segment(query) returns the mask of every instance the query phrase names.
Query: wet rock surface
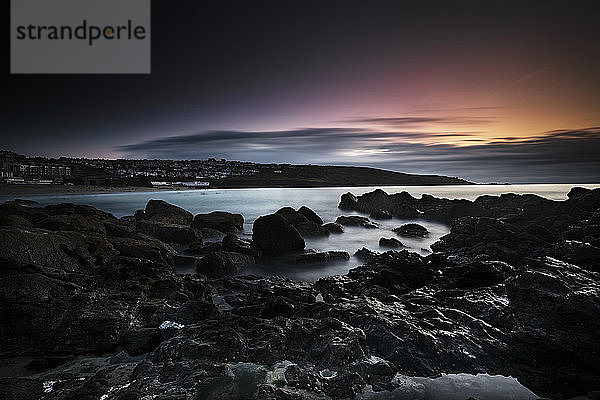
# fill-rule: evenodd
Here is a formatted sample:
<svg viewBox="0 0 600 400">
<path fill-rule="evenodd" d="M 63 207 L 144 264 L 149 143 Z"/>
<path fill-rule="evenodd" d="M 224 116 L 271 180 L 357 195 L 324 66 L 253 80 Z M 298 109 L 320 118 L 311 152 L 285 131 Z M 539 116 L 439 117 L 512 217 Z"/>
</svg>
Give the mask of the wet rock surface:
<svg viewBox="0 0 600 400">
<path fill-rule="evenodd" d="M 406 224 L 399 227 L 393 229 L 393 233 L 394 232 L 401 236 L 412 237 L 424 237 L 429 234 L 428 229 L 423 226 L 419 224 L 413 223 L 409 223 L 411 224 Z"/>
<path fill-rule="evenodd" d="M 378 225 L 369 220 L 369 218 L 360 216 L 353 215 L 351 216 L 340 216 L 336 219 L 336 223 L 337 223 L 343 226 L 356 226 L 365 228 L 370 229 L 377 229 Z"/>
<path fill-rule="evenodd" d="M 379 246 L 381 247 L 394 248 L 399 248 L 403 247 L 403 245 L 401 241 L 395 238 L 380 238 L 379 242 Z"/>
<path fill-rule="evenodd" d="M 150 200 L 147 204 L 145 210 L 136 212 L 135 218 L 140 219 L 144 219 L 161 223 L 183 225 L 188 225 L 192 222 L 193 216 L 191 213 L 181 208 L 161 200 Z"/>
<path fill-rule="evenodd" d="M 277 277 L 176 275 L 173 266 L 176 248 L 130 223 L 89 207 L 62 205 L 40 208 L 9 204 L 0 206 L 0 305 L 3 366 L 27 358 L 27 372 L 0 378 L 0 397 L 10 399 L 140 399 L 144 398 L 191 399 L 343 399 L 396 390 L 407 390 L 399 376 L 438 376 L 442 373 L 481 373 L 511 375 L 538 395 L 561 400 L 600 389 L 600 277 L 597 261 L 600 190 L 574 189 L 566 201 L 552 201 L 530 195 L 483 196 L 472 202 L 387 194 L 380 190 L 367 197 L 344 195 L 341 203 L 350 210 L 371 213 L 367 208 L 385 209 L 397 216 L 403 210 L 420 210 L 423 217 L 448 218 L 452 231 L 433 247 L 435 253 L 425 256 L 403 250 L 380 253 L 361 248 L 357 254 L 364 262 L 344 275 L 323 278 L 312 284 Z M 251 251 L 291 251 L 304 249 L 304 240 L 295 225 L 279 213 L 257 219 L 252 242 L 229 236 L 221 242 L 203 244 L 200 239 L 187 246 L 208 263 L 213 257 L 218 271 L 236 270 L 237 263 L 226 258 L 252 258 Z M 292 210 L 309 221 L 321 226 L 310 213 Z M 304 254 L 320 258 L 333 252 Z M 150 223 L 173 224 L 173 219 Z"/>
<path fill-rule="evenodd" d="M 215 230 L 224 233 L 234 232 L 243 230 L 244 220 L 243 216 L 240 214 L 235 214 L 223 211 L 215 211 L 207 214 L 198 214 L 193 217 L 193 221 L 191 223 L 192 228 L 201 229 L 206 229 Z"/>
<path fill-rule="evenodd" d="M 283 216 L 279 214 L 270 214 L 272 215 L 261 216 L 254 222 L 252 239 L 254 244 L 266 254 L 280 254 L 288 252 L 303 250 L 305 247 L 305 242 L 299 231 Z"/>
<path fill-rule="evenodd" d="M 238 273 L 255 262 L 255 258 L 249 255 L 234 252 L 222 251 L 216 251 L 208 254 L 200 259 L 196 264 L 196 271 L 201 274 L 211 277 L 215 277 L 231 275 Z"/>
<path fill-rule="evenodd" d="M 340 261 L 345 261 L 351 259 L 348 253 L 344 251 L 328 251 L 326 252 L 311 252 L 297 256 L 295 260 L 296 264 L 324 263 Z"/>
<path fill-rule="evenodd" d="M 305 206 L 303 206 L 298 211 L 290 207 L 286 207 L 282 208 L 275 213 L 285 218 L 287 222 L 296 228 L 303 237 L 312 236 L 327 236 L 330 232 L 322 226 L 323 222 L 321 218 L 316 213 Z"/>
</svg>

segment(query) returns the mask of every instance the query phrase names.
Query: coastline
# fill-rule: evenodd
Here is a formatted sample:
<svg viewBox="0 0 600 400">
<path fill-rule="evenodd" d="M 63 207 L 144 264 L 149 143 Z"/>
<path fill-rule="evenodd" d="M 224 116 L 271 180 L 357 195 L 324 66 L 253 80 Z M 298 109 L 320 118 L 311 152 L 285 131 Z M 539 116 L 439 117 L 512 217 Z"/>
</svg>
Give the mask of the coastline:
<svg viewBox="0 0 600 400">
<path fill-rule="evenodd" d="M 283 189 L 308 188 L 362 187 L 371 187 L 378 186 L 382 187 L 393 186 L 400 186 L 395 184 L 385 185 L 357 185 L 349 186 L 327 185 L 307 185 L 285 186 L 272 185 L 252 186 L 235 186 L 193 187 L 174 186 L 164 187 L 122 186 L 96 186 L 74 185 L 8 185 L 4 184 L 0 186 L 0 199 L 21 197 L 35 197 L 90 194 L 108 194 L 131 193 L 156 192 L 193 191 L 203 191 L 211 189 L 270 189 L 279 188 Z M 446 186 L 446 184 L 424 184 L 422 185 L 403 185 L 406 186 Z"/>
<path fill-rule="evenodd" d="M 124 187 L 112 186 L 59 185 L 0 185 L 0 198 L 19 196 L 28 197 L 66 195 L 95 194 L 108 194 L 125 193 L 150 192 L 188 190 L 197 190 L 193 188 L 175 187 L 164 188 L 156 187 L 126 186 Z"/>
</svg>

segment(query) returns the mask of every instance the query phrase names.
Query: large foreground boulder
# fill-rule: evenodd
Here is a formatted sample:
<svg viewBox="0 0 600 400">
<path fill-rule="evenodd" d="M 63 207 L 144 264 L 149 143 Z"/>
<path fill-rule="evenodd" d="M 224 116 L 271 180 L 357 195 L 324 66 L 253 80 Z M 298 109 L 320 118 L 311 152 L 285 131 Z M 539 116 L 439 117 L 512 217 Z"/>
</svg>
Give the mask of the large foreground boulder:
<svg viewBox="0 0 600 400">
<path fill-rule="evenodd" d="M 305 246 L 305 242 L 302 236 L 294 226 L 288 222 L 286 218 L 279 214 L 270 214 L 272 215 L 261 216 L 254 222 L 252 239 L 254 244 L 263 250 L 265 254 L 280 254 L 288 252 L 304 250 Z"/>
<path fill-rule="evenodd" d="M 237 214 L 221 211 L 216 211 L 206 214 L 197 214 L 193 219 L 192 228 L 203 229 L 211 229 L 226 233 L 234 232 L 243 230 L 244 220 L 243 216 L 241 214 Z"/>
<path fill-rule="evenodd" d="M 295 227 L 302 236 L 327 236 L 330 232 L 322 226 L 322 221 L 319 216 L 307 207 L 303 206 L 297 211 L 290 207 L 284 207 L 278 210 L 276 214 L 283 216 L 287 221 L 289 223 Z"/>
<path fill-rule="evenodd" d="M 356 210 L 358 200 L 356 196 L 349 192 L 347 192 L 341 196 L 340 202 L 338 206 L 339 209 L 344 210 L 351 211 Z"/>
<path fill-rule="evenodd" d="M 311 209 L 306 206 L 301 206 L 298 210 L 299 213 L 303 215 L 309 220 L 319 225 L 323 225 L 323 221 L 319 215 Z"/>
<path fill-rule="evenodd" d="M 158 222 L 169 224 L 185 225 L 189 226 L 193 219 L 193 215 L 180 207 L 170 204 L 162 200 L 149 200 L 143 213 L 136 213 L 136 217 Z"/>
</svg>

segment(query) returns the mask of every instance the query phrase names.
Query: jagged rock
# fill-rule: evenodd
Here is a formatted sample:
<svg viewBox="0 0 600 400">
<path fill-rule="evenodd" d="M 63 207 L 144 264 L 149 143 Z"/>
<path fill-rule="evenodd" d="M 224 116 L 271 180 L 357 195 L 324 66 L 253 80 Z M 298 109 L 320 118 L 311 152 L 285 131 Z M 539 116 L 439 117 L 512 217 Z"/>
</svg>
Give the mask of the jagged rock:
<svg viewBox="0 0 600 400">
<path fill-rule="evenodd" d="M 323 225 L 323 228 L 329 232 L 332 233 L 343 233 L 344 231 L 344 229 L 343 225 L 333 222 L 335 223 L 328 223 Z"/>
<path fill-rule="evenodd" d="M 0 333 L 5 350 L 19 357 L 35 357 L 36 368 L 53 365 L 53 358 L 62 357 L 66 361 L 78 354 L 113 351 L 144 331 L 157 329 L 159 322 L 153 319 L 165 308 L 183 309 L 195 303 L 204 307 L 206 317 L 214 317 L 216 309 L 210 303 L 210 289 L 202 278 L 185 278 L 175 275 L 170 250 L 160 242 L 129 230 L 127 224 L 110 215 L 91 208 L 68 205 L 61 205 L 47 208 L 13 209 L 14 215 L 24 215 L 32 223 L 48 226 L 48 216 L 65 215 L 70 230 L 52 230 L 30 227 L 26 229 L 5 226 L 0 228 L 0 314 L 4 317 Z M 146 351 L 150 351 L 161 342 L 150 341 L 151 333 L 142 335 Z M 111 236 L 113 233 L 131 235 L 132 237 Z M 76 224 L 71 221 L 86 221 L 82 224 Z M 178 312 L 170 312 L 177 319 Z"/>
<path fill-rule="evenodd" d="M 305 206 L 301 206 L 298 210 L 298 212 L 305 216 L 307 219 L 319 225 L 323 225 L 323 220 L 312 210 L 309 208 Z"/>
<path fill-rule="evenodd" d="M 340 216 L 336 219 L 336 223 L 340 224 L 344 226 L 358 226 L 370 229 L 374 229 L 379 227 L 375 223 L 371 222 L 367 217 L 358 216 L 352 215 L 354 216 Z"/>
<path fill-rule="evenodd" d="M 572 263 L 587 269 L 595 271 L 600 271 L 600 248 L 597 247 L 590 244 L 572 240 L 567 240 L 558 242 L 552 246 L 552 250 L 554 257 L 567 262 Z"/>
<path fill-rule="evenodd" d="M 225 233 L 234 232 L 243 230 L 244 220 L 243 216 L 240 214 L 234 214 L 222 211 L 216 211 L 206 214 L 197 214 L 193 219 L 192 228 L 201 229 L 210 229 Z"/>
<path fill-rule="evenodd" d="M 391 212 L 385 210 L 379 209 L 374 211 L 369 215 L 370 218 L 383 220 L 386 219 L 392 219 L 392 215 Z"/>
<path fill-rule="evenodd" d="M 296 264 L 321 263 L 325 263 L 339 261 L 345 261 L 351 259 L 348 253 L 344 251 L 325 251 L 327 252 L 308 253 L 300 255 L 296 257 Z"/>
<path fill-rule="evenodd" d="M 193 215 L 189 212 L 177 206 L 168 203 L 162 200 L 149 200 L 143 213 L 137 211 L 134 217 L 168 224 L 173 224 L 189 226 L 193 219 Z"/>
<path fill-rule="evenodd" d="M 474 261 L 469 263 L 454 265 L 443 270 L 443 276 L 448 277 L 454 280 L 454 285 L 458 288 L 472 288 L 490 286 L 496 285 L 501 283 L 510 276 L 514 274 L 514 268 L 508 264 L 500 261 Z"/>
<path fill-rule="evenodd" d="M 216 251 L 205 256 L 197 262 L 196 267 L 197 272 L 210 277 L 220 277 L 234 274 L 246 268 L 255 262 L 254 258 L 245 254 L 223 251 Z"/>
<path fill-rule="evenodd" d="M 549 254 L 549 242 L 536 235 L 530 233 L 516 225 L 495 218 L 479 217 L 465 217 L 454 222 L 450 233 L 444 236 L 437 242 L 431 245 L 432 250 L 454 256 L 464 261 L 475 260 L 495 260 L 504 261 L 511 264 L 520 264 L 524 262 L 525 257 L 534 257 Z M 539 232 L 545 235 L 547 231 Z"/>
<path fill-rule="evenodd" d="M 280 254 L 288 252 L 304 250 L 305 246 L 305 242 L 298 230 L 291 224 L 281 214 L 272 214 L 260 217 L 253 223 L 253 232 L 252 241 L 266 254 Z"/>
<path fill-rule="evenodd" d="M 373 259 L 381 253 L 374 251 L 373 251 L 364 247 L 355 252 L 354 255 L 356 257 L 360 260 L 366 262 L 368 262 Z"/>
<path fill-rule="evenodd" d="M 600 354 L 597 349 L 600 338 L 600 275 L 559 261 L 546 258 L 535 262 L 532 266 L 506 282 L 506 287 L 510 312 L 514 313 L 515 322 L 513 334 L 518 341 L 521 350 L 528 359 L 526 364 L 531 365 L 529 360 L 535 360 L 535 367 L 526 372 L 518 379 L 531 389 L 544 388 L 542 393 L 560 393 L 567 397 L 574 396 L 588 388 L 597 387 L 600 375 L 595 367 L 600 364 Z"/>
<path fill-rule="evenodd" d="M 260 258 L 262 255 L 262 251 L 258 248 L 254 246 L 251 241 L 245 240 L 240 238 L 233 234 L 227 234 L 222 241 L 221 250 L 228 252 L 234 252 L 244 254 L 251 256 L 256 259 Z"/>
<path fill-rule="evenodd" d="M 370 261 L 364 266 L 350 270 L 348 276 L 358 282 L 363 286 L 370 286 L 374 285 L 386 288 L 393 294 L 401 294 L 423 286 L 433 278 L 434 274 L 431 266 L 419 255 L 404 250 L 402 251 L 392 251 L 381 254 Z"/>
<path fill-rule="evenodd" d="M 466 216 L 485 216 L 490 214 L 485 207 L 467 200 L 460 199 L 443 201 L 432 197 L 434 201 L 432 205 L 428 207 L 424 207 L 423 218 L 430 220 L 443 222 L 448 224 L 457 219 Z M 421 205 L 427 201 L 426 195 L 423 195 L 423 197 L 419 203 Z"/>
<path fill-rule="evenodd" d="M 356 210 L 357 202 L 358 202 L 357 197 L 352 194 L 352 193 L 349 192 L 342 195 L 341 198 L 340 202 L 338 206 L 339 209 L 351 211 Z"/>
<path fill-rule="evenodd" d="M 158 241 L 152 242 L 148 240 L 143 240 L 118 237 L 109 237 L 108 240 L 113 247 L 118 251 L 121 256 L 158 262 L 162 264 L 172 265 L 173 263 L 171 254 L 167 248 Z"/>
<path fill-rule="evenodd" d="M 305 207 L 306 211 L 303 213 L 297 211 L 290 207 L 283 207 L 275 213 L 284 217 L 287 221 L 289 223 L 295 227 L 302 236 L 324 236 L 329 235 L 329 232 L 321 226 L 322 222 L 320 223 L 315 222 L 307 218 L 304 214 L 305 213 L 310 215 L 309 209 Z M 322 220 L 318 217 L 317 215 L 318 220 Z"/>
<path fill-rule="evenodd" d="M 137 231 L 151 236 L 165 243 L 179 244 L 183 245 L 202 240 L 194 229 L 185 226 L 173 224 L 168 224 L 160 222 L 155 222 L 148 220 L 138 220 L 135 225 Z"/>
<path fill-rule="evenodd" d="M 399 227 L 393 229 L 393 231 L 399 235 L 403 236 L 412 237 L 424 237 L 428 235 L 429 231 L 423 226 L 419 224 L 413 223 L 409 223 L 411 224 L 406 224 Z"/>
<path fill-rule="evenodd" d="M 379 245 L 380 247 L 399 248 L 404 247 L 404 246 L 401 241 L 395 238 L 380 238 L 379 241 Z"/>
<path fill-rule="evenodd" d="M 190 244 L 187 248 L 183 249 L 183 253 L 188 255 L 195 256 L 199 256 L 208 254 L 216 251 L 220 251 L 222 246 L 222 242 L 217 242 L 203 243 L 202 241 L 198 241 Z"/>
<path fill-rule="evenodd" d="M 387 219 L 389 215 L 395 216 L 399 218 L 416 218 L 419 214 L 416 207 L 417 200 L 405 191 L 400 193 L 389 195 L 384 191 L 380 189 L 376 189 L 375 191 L 367 193 L 357 197 L 350 193 L 343 194 L 338 208 L 346 210 L 353 210 L 366 213 L 374 213 L 373 219 L 378 217 L 374 216 L 378 213 L 384 217 L 378 219 Z"/>
<path fill-rule="evenodd" d="M 575 199 L 580 198 L 592 192 L 592 190 L 587 188 L 579 187 L 572 187 L 568 193 L 567 196 L 568 199 Z"/>
</svg>

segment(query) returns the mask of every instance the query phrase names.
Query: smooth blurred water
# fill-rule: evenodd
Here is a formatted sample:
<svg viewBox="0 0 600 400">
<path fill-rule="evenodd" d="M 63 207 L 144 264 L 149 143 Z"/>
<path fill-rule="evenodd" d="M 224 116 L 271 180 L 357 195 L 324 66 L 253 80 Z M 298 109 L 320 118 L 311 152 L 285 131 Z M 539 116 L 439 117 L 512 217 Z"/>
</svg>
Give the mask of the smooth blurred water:
<svg viewBox="0 0 600 400">
<path fill-rule="evenodd" d="M 240 213 L 245 217 L 245 227 L 242 237 L 251 237 L 252 225 L 255 219 L 262 215 L 272 213 L 285 206 L 299 207 L 305 205 L 314 210 L 326 222 L 331 222 L 341 215 L 349 215 L 358 213 L 342 211 L 337 208 L 342 193 L 351 192 L 358 195 L 374 190 L 378 187 L 338 187 L 334 188 L 273 188 L 251 189 L 216 189 L 181 191 L 169 191 L 105 194 L 59 195 L 52 196 L 20 197 L 32 199 L 43 205 L 66 202 L 91 205 L 120 217 L 133 214 L 137 209 L 143 209 L 149 199 L 161 199 L 181 207 L 195 214 L 219 210 Z M 416 221 L 427 227 L 430 232 L 429 237 L 420 239 L 399 237 L 390 230 L 402 224 L 415 221 L 395 219 L 378 222 L 381 229 L 367 229 L 347 226 L 345 233 L 318 239 L 307 239 L 307 247 L 318 251 L 335 250 L 344 250 L 351 254 L 362 247 L 381 251 L 377 243 L 381 237 L 398 237 L 408 250 L 426 254 L 430 251 L 429 246 L 449 231 L 449 227 L 442 224 L 425 221 Z M 563 200 L 572 186 L 595 188 L 600 185 L 578 184 L 531 184 L 527 185 L 462 185 L 440 186 L 394 186 L 382 187 L 387 193 L 406 191 L 417 198 L 424 194 L 430 194 L 437 197 L 474 199 L 483 194 L 496 195 L 504 193 L 533 193 L 550 199 Z M 245 272 L 263 275 L 283 275 L 294 279 L 313 281 L 320 277 L 346 273 L 350 268 L 362 264 L 352 256 L 350 261 L 324 265 L 292 265 L 280 259 L 269 259 Z M 3 196 L 4 201 L 11 197 Z"/>
</svg>

